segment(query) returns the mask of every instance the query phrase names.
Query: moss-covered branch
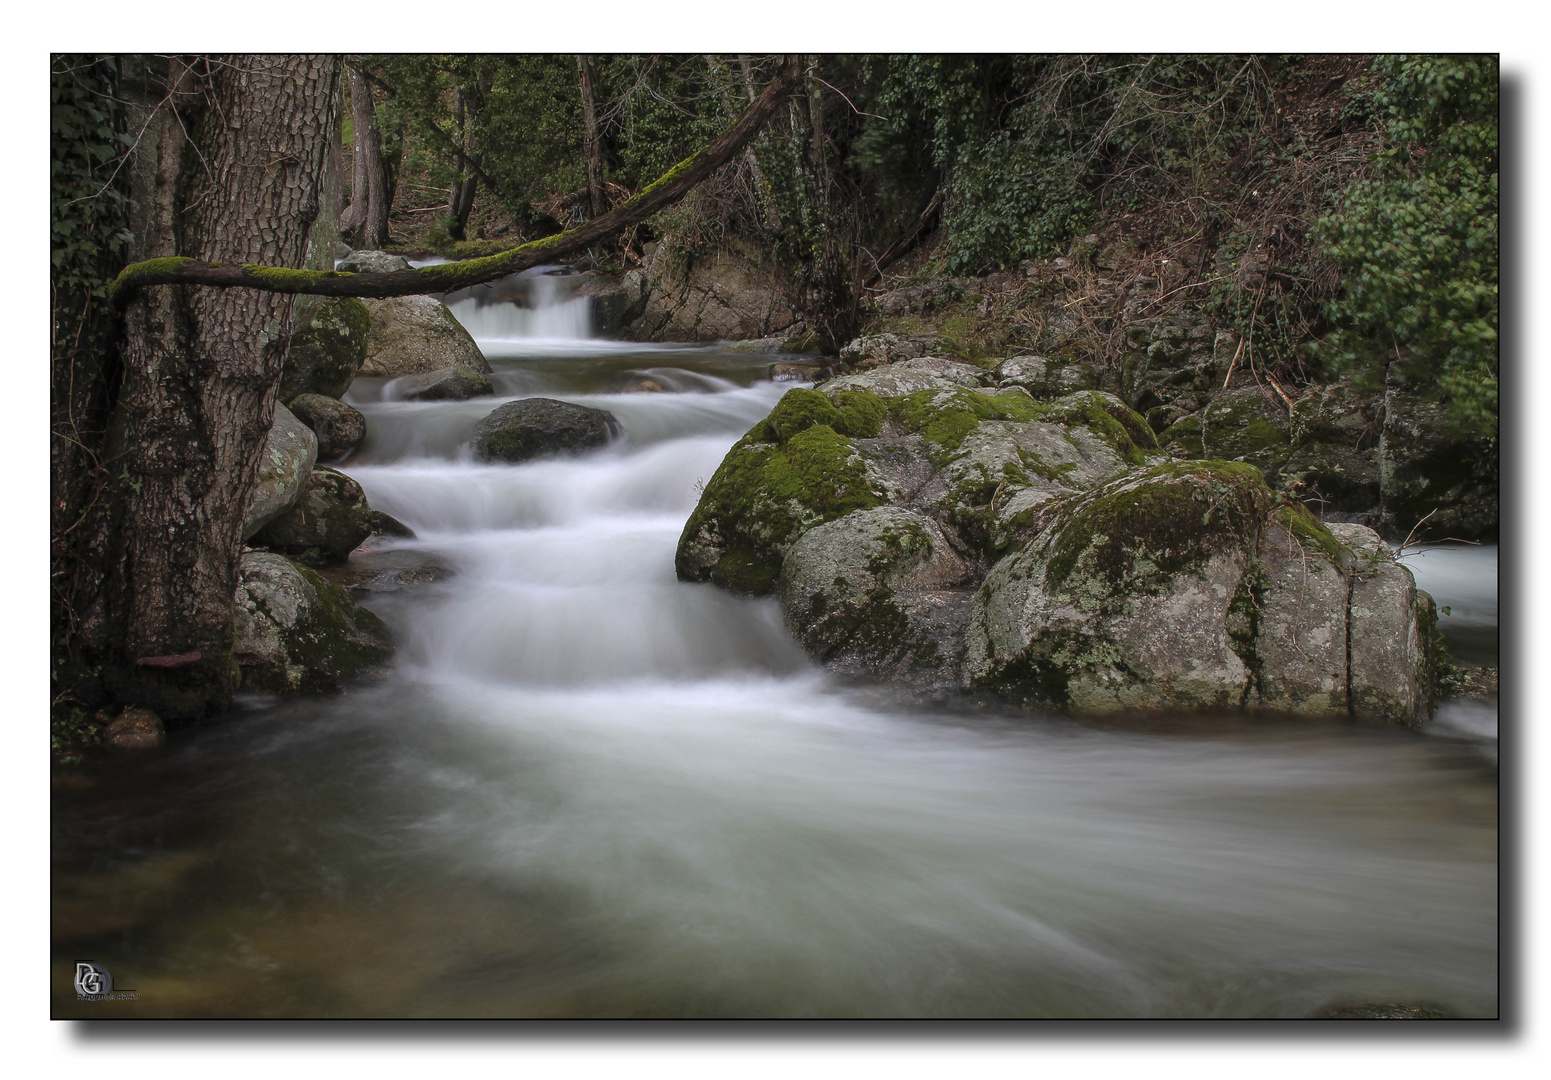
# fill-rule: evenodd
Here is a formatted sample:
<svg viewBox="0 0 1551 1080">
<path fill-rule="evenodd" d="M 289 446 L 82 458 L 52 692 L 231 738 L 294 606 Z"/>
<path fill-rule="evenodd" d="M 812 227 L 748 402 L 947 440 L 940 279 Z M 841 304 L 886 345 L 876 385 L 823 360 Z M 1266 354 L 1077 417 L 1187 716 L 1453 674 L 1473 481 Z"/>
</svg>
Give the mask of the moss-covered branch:
<svg viewBox="0 0 1551 1080">
<path fill-rule="evenodd" d="M 796 57 L 788 57 L 778 76 L 727 131 L 705 148 L 671 168 L 667 173 L 612 211 L 573 230 L 546 237 L 491 256 L 389 273 L 350 273 L 279 268 L 254 265 L 207 264 L 184 258 L 161 258 L 133 264 L 120 273 L 109 290 L 114 301 L 123 304 L 141 287 L 171 284 L 253 288 L 271 292 L 374 298 L 448 292 L 493 280 L 579 252 L 671 205 L 739 153 L 798 84 L 801 69 Z"/>
</svg>

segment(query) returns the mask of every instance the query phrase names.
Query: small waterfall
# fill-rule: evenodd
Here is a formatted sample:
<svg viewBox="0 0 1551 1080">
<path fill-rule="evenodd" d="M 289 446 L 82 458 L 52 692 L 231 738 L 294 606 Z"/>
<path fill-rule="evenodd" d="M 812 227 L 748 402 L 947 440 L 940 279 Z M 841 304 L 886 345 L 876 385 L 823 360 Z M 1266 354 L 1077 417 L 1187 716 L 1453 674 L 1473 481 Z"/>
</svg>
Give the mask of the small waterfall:
<svg viewBox="0 0 1551 1080">
<path fill-rule="evenodd" d="M 477 286 L 448 295 L 446 301 L 455 317 L 479 342 L 573 342 L 591 337 L 591 302 L 589 297 L 577 295 L 582 279 L 566 267 L 546 266 L 530 269 L 487 285 Z"/>
</svg>

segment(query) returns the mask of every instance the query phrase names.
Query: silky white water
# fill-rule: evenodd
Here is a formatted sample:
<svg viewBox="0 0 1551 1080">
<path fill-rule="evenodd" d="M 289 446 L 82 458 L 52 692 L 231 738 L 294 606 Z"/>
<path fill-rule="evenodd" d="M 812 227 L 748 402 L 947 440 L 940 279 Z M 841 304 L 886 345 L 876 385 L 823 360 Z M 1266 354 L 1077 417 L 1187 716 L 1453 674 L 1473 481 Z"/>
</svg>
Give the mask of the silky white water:
<svg viewBox="0 0 1551 1080">
<path fill-rule="evenodd" d="M 400 644 L 392 677 L 330 700 L 247 699 L 240 721 L 212 728 L 151 764 L 135 783 L 166 793 L 166 804 L 122 811 L 121 834 L 140 837 L 148 817 L 210 806 L 204 869 L 158 917 L 106 949 L 120 983 L 143 983 L 141 1011 L 188 1015 L 1299 1017 L 1345 1001 L 1420 1001 L 1462 1017 L 1497 1013 L 1496 774 L 1469 734 L 1189 718 L 1165 726 L 1092 724 L 989 707 L 915 708 L 881 688 L 845 688 L 811 666 L 787 636 L 775 605 L 675 581 L 672 556 L 685 518 L 728 448 L 791 385 L 759 381 L 758 359 L 709 347 L 660 348 L 575 340 L 565 348 L 491 346 L 501 397 L 458 403 L 394 402 L 390 387 L 358 381 L 351 397 L 368 417 L 370 440 L 345 470 L 418 537 L 388 545 L 423 552 L 454 571 L 443 583 L 370 598 Z M 625 431 L 620 443 L 590 455 L 511 466 L 475 464 L 463 446 L 470 426 L 506 398 L 539 394 L 609 409 Z M 626 393 L 649 374 L 662 392 Z"/>
</svg>

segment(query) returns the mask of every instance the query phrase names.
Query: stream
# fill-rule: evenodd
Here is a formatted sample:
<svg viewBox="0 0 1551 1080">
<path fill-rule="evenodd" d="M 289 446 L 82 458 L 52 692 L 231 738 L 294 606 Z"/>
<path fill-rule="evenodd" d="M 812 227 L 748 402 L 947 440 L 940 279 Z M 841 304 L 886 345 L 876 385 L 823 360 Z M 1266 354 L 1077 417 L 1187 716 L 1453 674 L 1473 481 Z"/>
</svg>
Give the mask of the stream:
<svg viewBox="0 0 1551 1080">
<path fill-rule="evenodd" d="M 908 705 L 884 689 L 847 686 L 814 667 L 788 638 L 775 605 L 676 581 L 672 557 L 684 521 L 728 448 L 794 384 L 767 380 L 770 358 L 718 346 L 646 345 L 590 339 L 585 298 L 569 298 L 566 280 L 535 274 L 528 306 L 455 304 L 496 370 L 497 399 L 427 403 L 397 400 L 391 381 L 358 379 L 348 399 L 368 417 L 369 440 L 343 468 L 417 539 L 369 542 L 374 557 L 427 558 L 452 571 L 438 583 L 363 598 L 393 628 L 399 649 L 390 675 L 331 698 L 240 697 L 232 714 L 53 794 L 54 1016 L 347 1017 L 1300 1017 L 1345 1002 L 1423 1002 L 1454 1016 L 1495 1017 L 1498 1007 L 1496 708 L 1454 702 L 1423 732 L 1328 723 L 1185 717 L 1169 724 L 1084 721 L 990 708 Z M 514 465 L 477 465 L 463 445 L 472 425 L 503 401 L 538 394 L 610 410 L 625 431 L 617 444 L 586 456 Z M 1433 547 L 1405 560 L 1451 612 L 1442 623 L 1462 660 L 1496 663 L 1496 548 Z M 134 1001 L 76 1002 L 71 965 L 96 961 Z"/>
</svg>

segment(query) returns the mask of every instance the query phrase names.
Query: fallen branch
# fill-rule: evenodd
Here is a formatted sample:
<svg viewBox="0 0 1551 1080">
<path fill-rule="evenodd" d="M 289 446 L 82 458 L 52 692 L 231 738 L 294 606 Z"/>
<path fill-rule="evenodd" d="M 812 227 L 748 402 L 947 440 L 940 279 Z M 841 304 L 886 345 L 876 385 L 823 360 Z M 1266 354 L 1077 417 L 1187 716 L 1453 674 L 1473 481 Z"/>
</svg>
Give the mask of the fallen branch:
<svg viewBox="0 0 1551 1080">
<path fill-rule="evenodd" d="M 530 242 L 492 256 L 386 273 L 356 273 L 304 270 L 254 265 L 209 264 L 182 257 L 152 259 L 126 267 L 108 289 L 115 304 L 125 304 L 139 288 L 157 285 L 196 285 L 225 288 L 243 287 L 278 293 L 379 298 L 446 292 L 490 281 L 582 251 L 599 241 L 641 221 L 674 202 L 738 154 L 800 82 L 798 57 L 787 57 L 778 76 L 730 128 L 703 150 L 680 163 L 619 207 L 575 229 Z"/>
</svg>

